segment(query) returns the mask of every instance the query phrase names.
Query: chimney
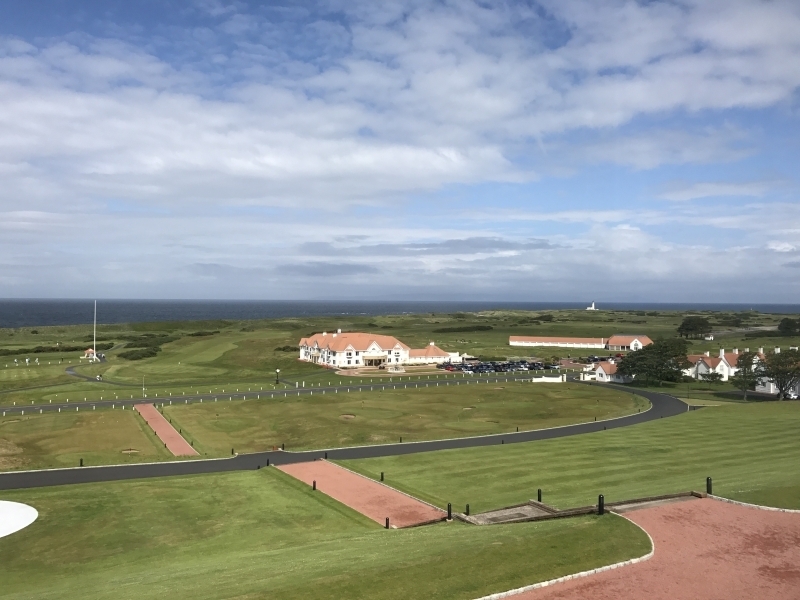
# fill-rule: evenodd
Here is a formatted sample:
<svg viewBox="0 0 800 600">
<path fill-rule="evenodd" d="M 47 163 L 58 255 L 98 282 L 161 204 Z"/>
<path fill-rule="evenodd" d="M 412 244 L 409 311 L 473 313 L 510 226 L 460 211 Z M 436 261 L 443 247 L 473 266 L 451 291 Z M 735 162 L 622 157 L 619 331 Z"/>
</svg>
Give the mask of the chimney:
<svg viewBox="0 0 800 600">
<path fill-rule="evenodd" d="M 750 352 L 749 346 L 747 349 L 746 347 L 744 351 L 748 353 Z"/>
<path fill-rule="evenodd" d="M 436 345 L 435 344 L 432 340 L 429 345 L 432 346 Z"/>
<path fill-rule="evenodd" d="M 332 333 L 332 337 L 334 337 L 334 339 L 337 335 L 335 332 L 333 335 Z"/>
<path fill-rule="evenodd" d="M 739 350 L 738 348 L 734 348 L 733 353 L 738 355 L 739 354 Z"/>
<path fill-rule="evenodd" d="M 761 347 L 758 350 L 759 355 L 764 353 L 764 349 L 765 348 Z"/>
<path fill-rule="evenodd" d="M 327 332 L 323 332 L 322 335 L 325 336 L 327 335 Z"/>
<path fill-rule="evenodd" d="M 774 352 L 775 354 L 779 354 L 781 350 L 780 347 L 775 347 Z"/>
<path fill-rule="evenodd" d="M 725 351 L 724 348 L 720 348 L 719 352 L 719 356 L 720 358 L 724 358 Z"/>
<path fill-rule="evenodd" d="M 704 356 L 710 356 L 710 352 L 708 351 L 707 350 L 704 354 L 706 355 Z"/>
<path fill-rule="evenodd" d="M 342 333 L 342 331 L 340 327 L 338 330 L 337 328 L 337 333 L 340 334 Z"/>
</svg>

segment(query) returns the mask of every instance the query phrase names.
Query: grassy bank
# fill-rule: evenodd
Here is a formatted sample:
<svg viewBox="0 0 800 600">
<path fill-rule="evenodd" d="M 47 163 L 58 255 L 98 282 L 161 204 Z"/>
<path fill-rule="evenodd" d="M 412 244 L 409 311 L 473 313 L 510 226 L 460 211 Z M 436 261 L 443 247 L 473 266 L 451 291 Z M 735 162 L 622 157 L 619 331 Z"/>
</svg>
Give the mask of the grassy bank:
<svg viewBox="0 0 800 600">
<path fill-rule="evenodd" d="M 518 444 L 345 462 L 346 466 L 373 477 L 384 471 L 388 483 L 440 506 L 450 502 L 458 508 L 469 502 L 475 512 L 522 502 L 535 496 L 537 488 L 544 489 L 544 501 L 563 508 L 593 504 L 601 492 L 608 501 L 704 488 L 705 477 L 712 476 L 716 494 L 788 508 L 800 508 L 800 470 L 796 467 L 800 453 L 800 402 L 771 403 L 733 404 L 705 408 L 679 416 L 630 427 L 567 438 Z"/>
<path fill-rule="evenodd" d="M 12 415 L 0 418 L 0 470 L 34 469 L 78 466 L 82 457 L 85 465 L 120 464 L 169 459 L 174 459 L 134 410 L 109 410 L 17 415 Z"/>
<path fill-rule="evenodd" d="M 395 442 L 401 437 L 406 441 L 414 441 L 488 434 L 549 427 L 615 417 L 646 409 L 649 405 L 642 398 L 618 391 L 577 384 L 477 383 L 470 385 L 389 390 L 382 392 L 356 392 L 229 402 L 178 404 L 164 408 L 164 414 L 192 440 L 201 452 L 219 456 L 230 455 L 231 447 L 240 452 L 264 451 L 284 443 L 291 449 L 322 448 Z"/>
<path fill-rule="evenodd" d="M 613 516 L 479 528 L 456 523 L 404 530 L 387 530 L 271 468 L 253 472 L 75 486 L 4 493 L 2 499 L 26 502 L 39 509 L 40 518 L 25 530 L 0 540 L 0 599 L 141 599 L 170 597 L 176 600 L 278 597 L 282 598 L 463 599 L 500 591 L 644 554 L 650 549 L 646 535 L 627 521 Z"/>
</svg>

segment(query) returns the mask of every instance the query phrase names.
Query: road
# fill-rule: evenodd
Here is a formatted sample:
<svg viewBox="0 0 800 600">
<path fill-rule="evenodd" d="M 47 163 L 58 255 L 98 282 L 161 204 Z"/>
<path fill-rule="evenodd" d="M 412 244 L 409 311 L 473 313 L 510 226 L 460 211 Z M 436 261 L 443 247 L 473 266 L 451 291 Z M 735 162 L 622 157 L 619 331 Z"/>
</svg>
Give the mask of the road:
<svg viewBox="0 0 800 600">
<path fill-rule="evenodd" d="M 605 421 L 591 422 L 547 429 L 452 439 L 301 451 L 273 451 L 239 455 L 231 458 L 187 460 L 182 461 L 126 465 L 89 467 L 5 473 L 0 474 L 0 490 L 18 489 L 80 483 L 103 482 L 155 477 L 226 472 L 255 469 L 268 465 L 280 465 L 315 460 L 321 458 L 338 459 L 358 459 L 401 455 L 449 449 L 469 448 L 550 439 L 620 428 L 677 415 L 689 411 L 688 406 L 672 396 L 649 391 L 631 389 L 618 386 L 608 386 L 638 394 L 648 399 L 653 406 L 647 411 Z M 367 389 L 379 387 L 373 384 L 360 386 Z M 140 399 L 132 402 L 137 403 L 154 401 Z M 496 382 L 507 378 L 495 377 Z M 104 402 L 96 405 L 111 405 Z M 345 389 L 356 389 L 356 385 Z"/>
</svg>

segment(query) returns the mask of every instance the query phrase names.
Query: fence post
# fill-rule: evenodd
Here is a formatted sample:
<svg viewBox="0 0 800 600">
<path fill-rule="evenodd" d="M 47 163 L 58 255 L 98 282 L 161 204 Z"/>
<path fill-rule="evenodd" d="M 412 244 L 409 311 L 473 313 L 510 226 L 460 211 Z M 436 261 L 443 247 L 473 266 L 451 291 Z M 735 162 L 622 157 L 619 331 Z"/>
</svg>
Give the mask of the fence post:
<svg viewBox="0 0 800 600">
<path fill-rule="evenodd" d="M 604 497 L 602 494 L 598 496 L 598 515 L 603 515 L 604 513 Z"/>
<path fill-rule="evenodd" d="M 706 482 L 706 490 L 708 495 L 712 495 L 713 494 L 712 489 L 712 479 L 711 477 L 707 477 Z"/>
<path fill-rule="evenodd" d="M 447 510 L 447 518 L 448 520 L 452 520 L 452 507 L 451 503 L 448 503 Z"/>
<path fill-rule="evenodd" d="M 542 490 L 540 487 L 537 491 L 537 501 L 541 503 L 542 501 Z"/>
</svg>

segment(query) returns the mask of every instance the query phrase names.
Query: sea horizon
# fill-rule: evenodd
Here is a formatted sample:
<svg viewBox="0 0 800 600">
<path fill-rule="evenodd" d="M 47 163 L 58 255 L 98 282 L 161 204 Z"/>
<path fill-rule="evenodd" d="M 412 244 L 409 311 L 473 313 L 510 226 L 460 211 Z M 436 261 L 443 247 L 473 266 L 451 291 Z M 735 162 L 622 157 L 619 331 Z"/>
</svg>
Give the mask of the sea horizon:
<svg viewBox="0 0 800 600">
<path fill-rule="evenodd" d="M 584 309 L 592 302 L 552 301 L 533 302 L 441 300 L 433 301 L 375 301 L 265 300 L 188 300 L 98 299 L 98 324 L 180 321 L 245 320 L 309 317 L 379 316 L 383 315 L 461 312 L 475 312 L 489 310 L 547 310 Z M 0 328 L 38 327 L 76 325 L 92 323 L 94 314 L 94 299 L 30 299 L 0 299 Z M 597 310 L 702 311 L 754 311 L 775 314 L 800 314 L 800 304 L 761 303 L 655 302 L 610 302 L 596 302 Z"/>
</svg>

